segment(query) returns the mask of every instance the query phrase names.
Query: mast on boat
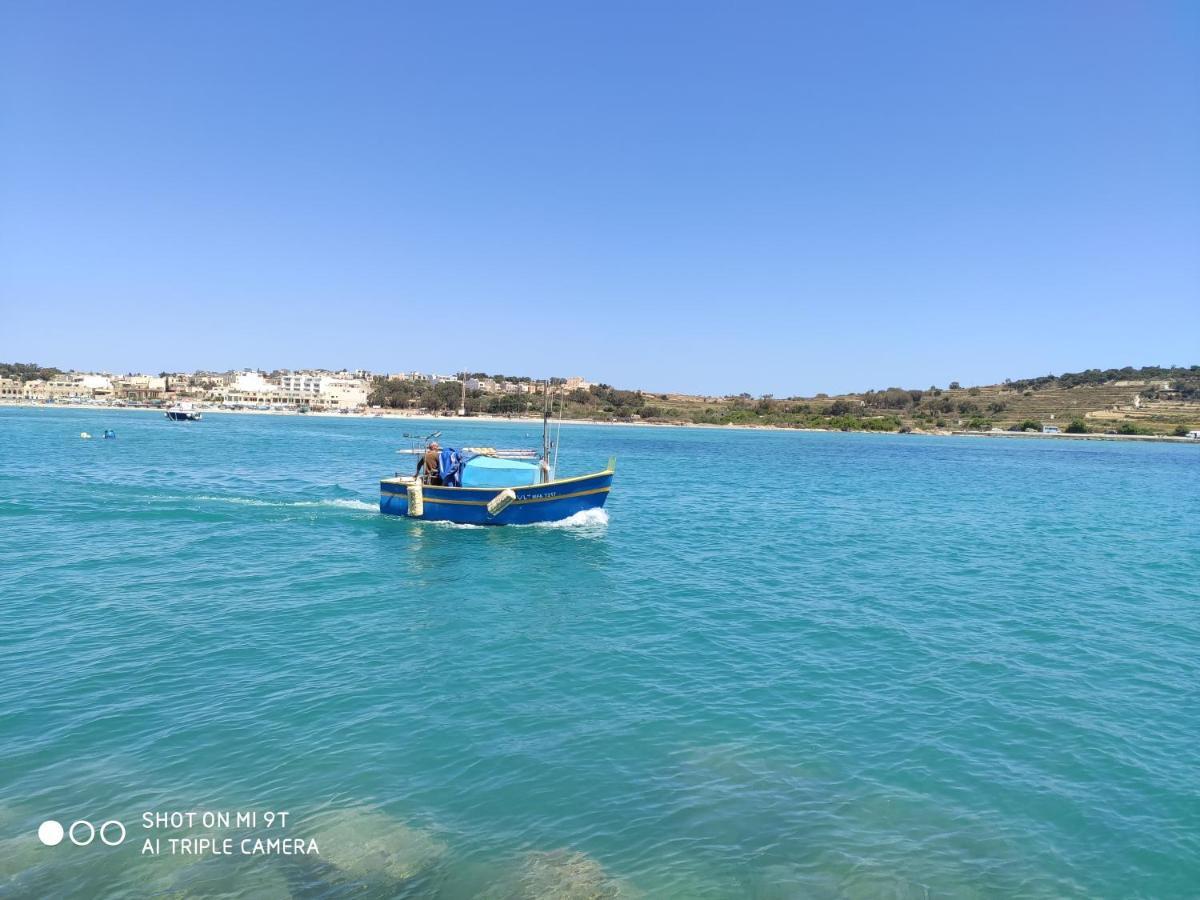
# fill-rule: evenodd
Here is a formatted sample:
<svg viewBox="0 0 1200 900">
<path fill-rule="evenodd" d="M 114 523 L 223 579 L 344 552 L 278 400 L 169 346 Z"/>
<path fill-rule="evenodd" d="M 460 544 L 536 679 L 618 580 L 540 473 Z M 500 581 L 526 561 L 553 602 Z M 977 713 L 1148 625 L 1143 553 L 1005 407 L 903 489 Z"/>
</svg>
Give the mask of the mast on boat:
<svg viewBox="0 0 1200 900">
<path fill-rule="evenodd" d="M 552 440 L 550 434 L 549 427 L 553 412 L 553 402 L 550 392 L 554 379 L 547 379 L 543 384 L 543 425 L 542 458 L 541 470 L 543 482 L 551 480 L 557 470 L 558 449 L 561 436 L 561 426 L 565 403 L 565 399 L 563 395 L 564 385 L 562 381 L 557 385 L 558 391 L 558 418 L 557 429 Z"/>
<path fill-rule="evenodd" d="M 542 458 L 540 469 L 542 482 L 549 481 L 549 433 L 548 429 L 550 409 L 549 404 L 549 379 L 543 383 L 543 395 L 544 399 L 543 410 L 543 425 Z"/>
</svg>

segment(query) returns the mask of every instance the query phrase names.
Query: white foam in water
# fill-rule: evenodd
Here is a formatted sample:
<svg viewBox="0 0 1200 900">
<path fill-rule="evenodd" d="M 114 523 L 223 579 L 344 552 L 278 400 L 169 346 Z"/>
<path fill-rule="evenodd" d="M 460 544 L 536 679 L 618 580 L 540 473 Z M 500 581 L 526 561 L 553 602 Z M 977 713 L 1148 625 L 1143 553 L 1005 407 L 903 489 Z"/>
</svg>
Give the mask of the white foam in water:
<svg viewBox="0 0 1200 900">
<path fill-rule="evenodd" d="M 594 508 L 581 511 L 569 517 L 557 521 L 541 523 L 535 523 L 530 527 L 561 528 L 581 528 L 607 526 L 609 519 L 607 512 L 601 508 Z"/>
<path fill-rule="evenodd" d="M 301 501 L 292 505 L 301 506 L 309 505 L 316 506 L 326 506 L 364 511 L 378 512 L 378 503 L 371 503 L 356 499 L 337 499 L 317 501 Z"/>
<path fill-rule="evenodd" d="M 249 498 L 200 495 L 196 496 L 152 496 L 149 500 L 164 502 L 185 502 L 190 501 L 224 503 L 236 505 L 285 508 L 304 507 L 329 507 L 374 512 L 378 512 L 378 505 L 357 499 L 339 498 L 316 500 L 290 501 L 280 501 Z"/>
<path fill-rule="evenodd" d="M 607 526 L 609 519 L 607 512 L 602 509 L 587 509 L 579 512 L 564 519 L 548 522 L 504 525 L 508 528 L 539 528 L 572 529 L 586 530 Z M 422 523 L 435 526 L 464 529 L 477 529 L 494 527 L 485 525 L 466 523 L 457 523 L 440 520 L 433 520 Z"/>
</svg>

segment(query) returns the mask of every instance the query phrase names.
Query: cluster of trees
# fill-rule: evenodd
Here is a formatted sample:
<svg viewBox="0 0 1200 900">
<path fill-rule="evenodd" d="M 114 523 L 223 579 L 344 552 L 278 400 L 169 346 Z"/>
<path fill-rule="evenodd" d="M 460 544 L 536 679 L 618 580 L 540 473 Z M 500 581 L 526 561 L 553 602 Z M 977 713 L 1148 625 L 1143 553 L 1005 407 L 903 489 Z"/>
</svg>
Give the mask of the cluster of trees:
<svg viewBox="0 0 1200 900">
<path fill-rule="evenodd" d="M 396 380 L 385 377 L 375 377 L 368 395 L 368 404 L 385 408 L 421 410 L 437 413 L 456 412 L 463 402 L 462 381 L 445 381 L 434 384 L 426 381 Z M 542 409 L 543 402 L 541 393 L 503 394 L 487 394 L 477 391 L 467 391 L 466 408 L 469 414 L 512 415 L 528 414 Z"/>
<path fill-rule="evenodd" d="M 893 387 L 880 391 L 871 390 L 862 395 L 862 401 L 865 407 L 875 409 L 905 410 L 910 409 L 921 402 L 925 392 L 918 390 L 909 390 Z"/>
<path fill-rule="evenodd" d="M 368 395 L 368 405 L 392 408 L 421 409 L 431 411 L 445 411 L 458 409 L 461 399 L 461 382 L 442 382 L 435 384 L 424 381 L 396 380 L 385 377 L 375 377 Z"/>
<path fill-rule="evenodd" d="M 896 415 L 871 416 L 851 414 L 831 415 L 826 411 L 802 411 L 808 404 L 800 404 L 785 412 L 777 411 L 765 414 L 758 413 L 753 406 L 715 408 L 707 406 L 703 411 L 689 412 L 685 420 L 695 424 L 732 425 L 770 425 L 780 427 L 809 428 L 823 428 L 847 431 L 899 431 L 902 423 Z"/>
<path fill-rule="evenodd" d="M 457 412 L 463 401 L 462 381 L 457 380 L 440 382 L 436 384 L 421 380 L 394 380 L 384 376 L 378 376 L 373 379 L 368 396 L 368 405 L 386 408 L 421 410 L 437 413 Z M 466 391 L 466 409 L 468 414 L 521 415 L 541 412 L 544 402 L 541 386 L 535 386 L 534 390 L 521 393 L 486 393 L 476 390 Z M 531 378 L 471 373 L 468 378 L 492 378 L 499 382 L 505 381 L 531 383 Z M 568 402 L 566 412 L 570 416 L 580 415 L 580 411 Z M 618 392 L 626 395 L 634 392 Z"/>
<path fill-rule="evenodd" d="M 44 367 L 34 363 L 10 363 L 0 362 L 0 378 L 15 380 L 22 382 L 33 380 L 52 380 L 63 373 L 60 369 L 53 367 Z"/>
<path fill-rule="evenodd" d="M 597 416 L 622 418 L 637 415 L 649 418 L 651 412 L 646 410 L 645 395 L 640 391 L 634 391 L 617 389 L 607 384 L 595 384 L 587 390 L 577 389 L 568 393 L 566 398 L 569 404 L 577 405 L 584 416 Z M 656 409 L 652 412 L 660 413 L 664 411 Z"/>
</svg>

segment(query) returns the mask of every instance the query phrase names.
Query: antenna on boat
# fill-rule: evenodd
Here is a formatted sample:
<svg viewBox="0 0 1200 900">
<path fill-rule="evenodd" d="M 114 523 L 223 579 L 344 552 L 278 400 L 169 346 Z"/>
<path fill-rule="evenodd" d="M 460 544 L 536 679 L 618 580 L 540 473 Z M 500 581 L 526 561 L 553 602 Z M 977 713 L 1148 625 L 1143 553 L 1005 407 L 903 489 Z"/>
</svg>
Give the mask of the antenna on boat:
<svg viewBox="0 0 1200 900">
<path fill-rule="evenodd" d="M 412 455 L 418 455 L 423 453 L 429 443 L 441 436 L 442 431 L 435 431 L 425 435 L 422 435 L 404 432 L 402 436 L 410 441 L 410 446 L 408 450 L 397 450 L 398 453 L 406 453 Z"/>
<path fill-rule="evenodd" d="M 558 421 L 553 446 L 553 462 L 551 468 L 552 477 L 555 477 L 557 473 L 557 463 L 559 448 L 561 441 L 561 429 L 563 418 L 565 403 L 565 382 L 560 382 L 559 387 L 559 410 Z"/>
<path fill-rule="evenodd" d="M 407 432 L 402 433 L 404 437 L 413 440 L 427 443 L 442 435 L 442 431 L 435 431 L 426 435 L 418 435 Z"/>
</svg>

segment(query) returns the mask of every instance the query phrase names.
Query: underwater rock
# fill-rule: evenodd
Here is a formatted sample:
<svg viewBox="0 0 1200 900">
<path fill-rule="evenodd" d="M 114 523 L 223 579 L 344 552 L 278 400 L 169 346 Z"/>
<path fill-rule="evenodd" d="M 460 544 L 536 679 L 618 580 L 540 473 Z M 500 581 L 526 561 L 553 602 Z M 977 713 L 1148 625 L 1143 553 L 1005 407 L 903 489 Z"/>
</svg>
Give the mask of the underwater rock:
<svg viewBox="0 0 1200 900">
<path fill-rule="evenodd" d="M 38 843 L 36 837 L 30 836 L 0 839 L 0 886 L 6 881 L 52 860 L 50 849 Z"/>
<path fill-rule="evenodd" d="M 162 900 L 199 900 L 216 897 L 245 897 L 257 900 L 292 900 L 293 896 L 287 881 L 283 874 L 273 866 L 251 869 L 221 865 L 202 864 L 191 869 L 184 885 L 179 885 L 154 895 Z"/>
<path fill-rule="evenodd" d="M 352 808 L 325 813 L 302 824 L 303 833 L 317 841 L 321 859 L 341 871 L 357 877 L 381 877 L 396 881 L 405 881 L 433 866 L 447 852 L 446 844 L 424 831 L 410 827 L 377 810 L 362 808 Z"/>
<path fill-rule="evenodd" d="M 630 885 L 609 875 L 595 859 L 581 852 L 560 849 L 528 853 L 523 859 L 515 874 L 515 882 L 507 889 L 495 895 L 513 900 L 628 900 L 640 896 Z"/>
</svg>

